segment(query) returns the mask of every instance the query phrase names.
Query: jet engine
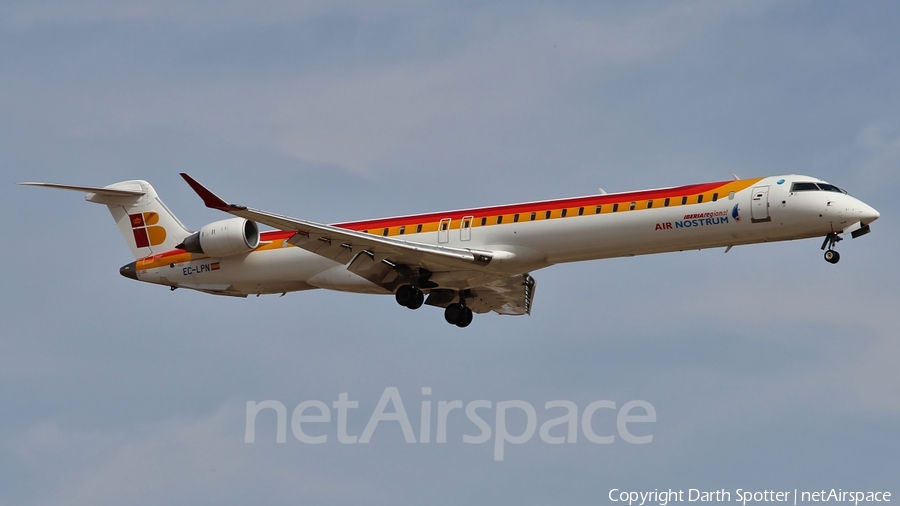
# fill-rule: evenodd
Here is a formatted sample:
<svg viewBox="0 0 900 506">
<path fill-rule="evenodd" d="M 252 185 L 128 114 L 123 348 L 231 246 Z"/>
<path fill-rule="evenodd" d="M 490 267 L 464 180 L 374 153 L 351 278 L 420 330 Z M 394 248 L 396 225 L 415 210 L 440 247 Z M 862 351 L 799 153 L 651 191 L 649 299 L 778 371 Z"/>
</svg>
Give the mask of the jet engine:
<svg viewBox="0 0 900 506">
<path fill-rule="evenodd" d="M 258 227 L 255 222 L 242 218 L 233 218 L 208 224 L 186 238 L 178 247 L 192 253 L 203 254 L 213 257 L 223 257 L 250 252 L 260 244 L 260 235 Z"/>
</svg>

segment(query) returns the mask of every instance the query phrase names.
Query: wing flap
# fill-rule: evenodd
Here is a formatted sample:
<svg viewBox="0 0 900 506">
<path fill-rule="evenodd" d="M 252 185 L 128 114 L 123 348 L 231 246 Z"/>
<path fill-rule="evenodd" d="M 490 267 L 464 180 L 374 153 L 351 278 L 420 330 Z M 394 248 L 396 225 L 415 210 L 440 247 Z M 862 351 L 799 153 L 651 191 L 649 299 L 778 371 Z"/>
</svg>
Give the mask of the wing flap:
<svg viewBox="0 0 900 506">
<path fill-rule="evenodd" d="M 468 290 L 474 298 L 467 300 L 467 304 L 475 313 L 484 313 L 492 311 L 502 315 L 530 315 L 532 307 L 536 283 L 534 279 L 528 274 L 520 274 L 496 279 L 484 285 Z"/>
</svg>

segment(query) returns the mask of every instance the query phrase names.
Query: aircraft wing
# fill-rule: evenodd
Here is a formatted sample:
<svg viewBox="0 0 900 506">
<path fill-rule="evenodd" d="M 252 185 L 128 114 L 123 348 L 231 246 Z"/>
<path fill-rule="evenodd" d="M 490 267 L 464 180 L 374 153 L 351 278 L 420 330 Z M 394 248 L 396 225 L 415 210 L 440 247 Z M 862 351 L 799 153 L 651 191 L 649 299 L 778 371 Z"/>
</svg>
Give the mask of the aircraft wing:
<svg viewBox="0 0 900 506">
<path fill-rule="evenodd" d="M 530 315 L 536 284 L 534 279 L 529 274 L 521 274 L 512 276 L 501 277 L 470 290 L 474 298 L 467 300 L 467 305 L 474 313 L 485 313 L 489 311 L 494 311 L 502 315 Z"/>
<path fill-rule="evenodd" d="M 375 267 L 405 265 L 423 267 L 433 272 L 475 269 L 487 266 L 495 254 L 490 251 L 458 248 L 427 244 L 380 236 L 289 217 L 246 207 L 227 203 L 185 173 L 180 174 L 201 198 L 207 207 L 219 210 L 282 230 L 296 232 L 287 242 L 340 263 L 351 262 L 348 269 L 366 277 L 365 273 Z"/>
</svg>

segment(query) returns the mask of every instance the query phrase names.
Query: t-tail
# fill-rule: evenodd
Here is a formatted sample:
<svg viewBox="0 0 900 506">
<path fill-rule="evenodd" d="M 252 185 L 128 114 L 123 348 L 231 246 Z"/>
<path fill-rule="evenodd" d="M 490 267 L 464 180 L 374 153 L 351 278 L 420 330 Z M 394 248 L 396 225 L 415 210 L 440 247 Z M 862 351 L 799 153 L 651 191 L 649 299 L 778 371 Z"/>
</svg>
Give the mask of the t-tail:
<svg viewBox="0 0 900 506">
<path fill-rule="evenodd" d="M 120 231 L 136 260 L 172 249 L 183 241 L 191 233 L 163 203 L 150 183 L 142 180 L 133 180 L 116 183 L 102 188 L 97 187 L 28 182 L 19 184 L 77 191 L 86 193 L 85 200 L 107 206 L 117 224 Z"/>
</svg>

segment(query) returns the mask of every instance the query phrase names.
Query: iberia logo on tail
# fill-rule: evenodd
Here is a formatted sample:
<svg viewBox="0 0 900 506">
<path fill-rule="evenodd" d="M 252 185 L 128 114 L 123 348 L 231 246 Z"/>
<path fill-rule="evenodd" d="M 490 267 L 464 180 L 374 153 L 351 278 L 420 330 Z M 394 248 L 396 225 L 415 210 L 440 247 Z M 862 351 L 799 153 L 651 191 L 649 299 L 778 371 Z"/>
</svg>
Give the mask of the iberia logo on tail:
<svg viewBox="0 0 900 506">
<path fill-rule="evenodd" d="M 129 215 L 134 236 L 135 243 L 138 248 L 160 245 L 164 242 L 167 236 L 166 231 L 162 226 L 155 226 L 159 221 L 159 215 L 155 212 L 146 212 Z"/>
</svg>

